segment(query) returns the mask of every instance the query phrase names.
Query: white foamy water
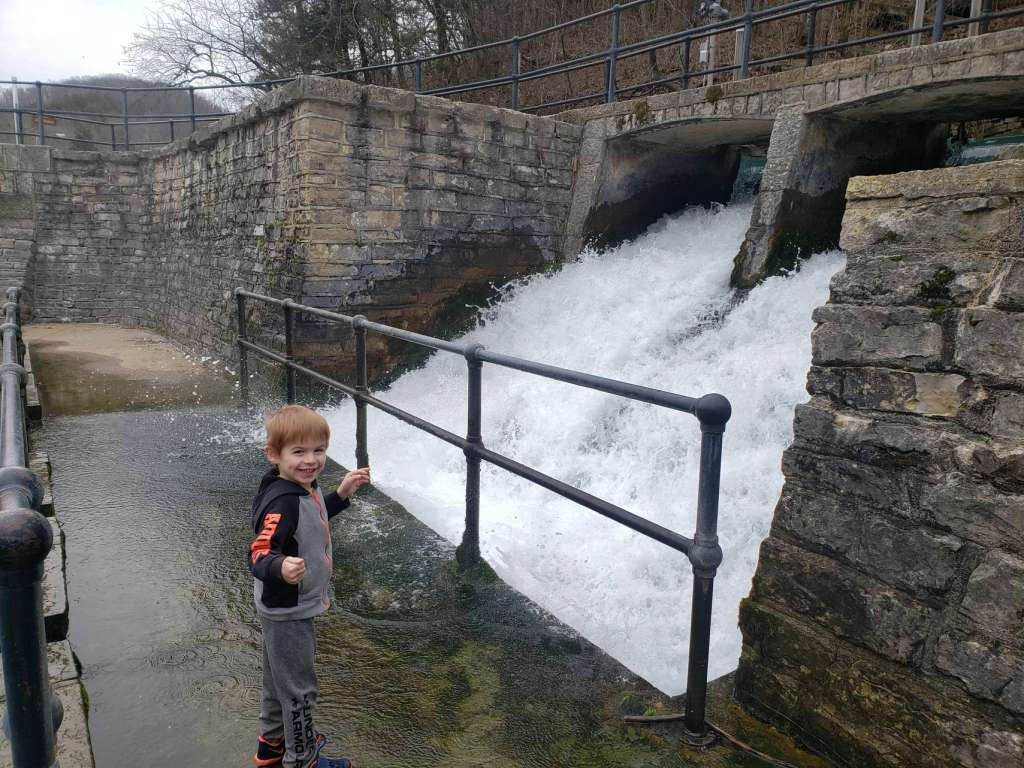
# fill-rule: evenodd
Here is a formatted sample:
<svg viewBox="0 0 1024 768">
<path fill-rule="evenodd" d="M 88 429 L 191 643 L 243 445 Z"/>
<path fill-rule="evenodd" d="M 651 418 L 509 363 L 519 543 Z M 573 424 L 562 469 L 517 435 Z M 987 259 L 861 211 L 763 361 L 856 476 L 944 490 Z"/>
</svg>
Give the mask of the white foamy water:
<svg viewBox="0 0 1024 768">
<path fill-rule="evenodd" d="M 507 354 L 693 396 L 719 391 L 731 400 L 734 414 L 725 433 L 719 532 L 725 558 L 716 580 L 710 671 L 712 678 L 734 669 L 740 653 L 737 604 L 746 595 L 783 481 L 780 465 L 782 450 L 791 442 L 793 406 L 807 399 L 804 384 L 810 361 L 811 310 L 827 301 L 829 279 L 845 261 L 839 252 L 814 256 L 796 274 L 768 279 L 736 306 L 728 284 L 734 258 L 749 223 L 750 204 L 715 213 L 694 209 L 660 222 L 639 239 L 602 255 L 588 254 L 551 276 L 536 276 L 511 286 L 501 302 L 484 313 L 484 325 L 465 337 Z M 669 695 L 685 691 L 692 578 L 687 557 L 485 463 L 482 470 L 481 549 L 502 578 Z M 687 536 L 694 532 L 700 433 L 694 417 L 485 364 L 483 371 L 483 432 L 485 445 Z M 369 452 L 375 483 L 450 541 L 459 542 L 463 530 L 465 461 L 461 452 L 370 407 Z M 380 397 L 461 435 L 466 429 L 466 365 L 463 358 L 439 352 L 421 369 L 405 375 Z M 354 406 L 348 403 L 326 414 L 332 426 L 331 456 L 349 466 L 354 452 Z"/>
</svg>

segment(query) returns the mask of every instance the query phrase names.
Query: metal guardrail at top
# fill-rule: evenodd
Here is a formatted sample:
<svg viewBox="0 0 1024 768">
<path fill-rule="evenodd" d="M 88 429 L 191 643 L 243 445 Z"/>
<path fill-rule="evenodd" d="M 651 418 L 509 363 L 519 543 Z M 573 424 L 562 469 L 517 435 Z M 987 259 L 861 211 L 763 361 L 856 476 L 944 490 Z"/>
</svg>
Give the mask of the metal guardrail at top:
<svg viewBox="0 0 1024 768">
<path fill-rule="evenodd" d="M 0 365 L 0 541 L 0 645 L 6 700 L 2 731 L 10 739 L 14 768 L 56 768 L 55 733 L 63 717 L 63 707 L 59 697 L 52 694 L 49 680 L 42 595 L 43 563 L 53 544 L 52 527 L 39 511 L 43 496 L 42 482 L 36 473 L 27 468 L 27 448 L 25 386 L 28 377 L 23 362 L 18 288 L 9 288 L 4 308 L 5 322 L 0 325 L 3 347 L 3 361 Z"/>
<path fill-rule="evenodd" d="M 815 57 L 863 45 L 909 37 L 911 46 L 919 45 L 926 33 L 933 43 L 941 41 L 948 30 L 967 25 L 969 35 L 985 33 L 992 21 L 1024 14 L 1024 6 L 993 12 L 993 0 L 972 0 L 970 17 L 949 19 L 946 12 L 947 0 L 934 0 L 934 21 L 925 24 L 925 0 L 917 0 L 913 20 L 907 29 L 826 45 L 817 45 L 818 14 L 828 9 L 855 3 L 861 0 L 797 0 L 754 12 L 754 0 L 745 0 L 745 12 L 730 19 L 717 0 L 702 0 L 702 10 L 717 22 L 630 44 L 620 44 L 621 13 L 656 0 L 636 0 L 522 36 L 430 56 L 321 74 L 326 77 L 369 81 L 373 73 L 389 71 L 401 80 L 405 71 L 413 72 L 414 92 L 428 95 L 451 96 L 489 89 L 510 87 L 510 108 L 530 112 L 571 106 L 590 101 L 614 102 L 619 95 L 670 85 L 687 89 L 698 76 L 709 86 L 716 74 L 732 73 L 735 80 L 748 77 L 752 68 L 803 58 L 805 66 L 813 65 Z M 128 150 L 134 147 L 162 145 L 165 141 L 131 141 L 131 126 L 169 125 L 171 142 L 175 137 L 175 125 L 184 124 L 194 133 L 198 123 L 218 119 L 230 113 L 196 113 L 195 92 L 243 88 L 266 90 L 296 80 L 292 77 L 251 83 L 120 88 L 67 83 L 26 83 L 35 89 L 36 103 L 31 109 L 17 106 L 0 108 L 0 113 L 14 114 L 15 131 L 0 131 L 0 135 L 14 136 L 19 144 L 30 134 L 24 130 L 23 117 L 30 114 L 38 123 L 37 140 L 40 145 L 54 139 Z M 611 19 L 609 48 L 528 71 L 521 70 L 520 46 L 527 41 L 607 17 Z M 499 48 L 510 48 L 509 75 L 434 88 L 423 88 L 424 65 Z M 603 90 L 526 107 L 520 105 L 519 91 L 521 84 L 592 68 L 605 67 Z M 806 44 L 786 53 L 752 60 L 751 45 L 755 28 L 806 15 Z M 121 94 L 121 113 L 113 114 L 47 110 L 44 104 L 43 87 L 111 92 Z M 624 60 L 682 46 L 682 70 L 655 80 L 619 86 L 618 66 Z M 129 114 L 128 94 L 164 92 L 188 93 L 189 113 L 142 115 Z M 705 69 L 690 71 L 692 43 L 712 42 L 725 32 L 737 35 L 732 64 L 716 66 L 713 53 Z M 110 141 L 46 135 L 44 123 L 47 116 L 82 124 L 96 123 L 110 127 Z M 18 87 L 17 80 L 0 81 L 2 85 Z"/>
<path fill-rule="evenodd" d="M 351 396 L 356 406 L 356 458 L 358 467 L 368 466 L 366 405 L 371 405 L 464 451 L 467 463 L 465 531 L 455 556 L 461 568 L 473 568 L 480 560 L 479 535 L 480 464 L 484 460 L 594 511 L 618 523 L 687 555 L 693 569 L 694 579 L 684 725 L 692 745 L 707 745 L 713 736 L 705 724 L 707 680 L 714 578 L 723 556 L 717 534 L 718 507 L 723 433 L 732 411 L 728 399 L 718 394 L 690 397 L 542 364 L 490 351 L 477 343 L 464 344 L 446 341 L 369 321 L 364 315 L 348 316 L 258 294 L 236 288 L 240 392 L 242 403 L 248 403 L 248 351 L 284 365 L 287 402 L 296 402 L 296 372 Z M 695 535 L 692 540 L 485 447 L 481 433 L 482 367 L 485 362 L 691 414 L 698 418 L 702 435 Z M 369 331 L 432 349 L 466 357 L 468 372 L 468 412 L 466 437 L 459 436 L 369 394 L 367 376 L 366 335 Z M 355 335 L 355 386 L 349 386 L 295 362 L 295 320 L 296 312 L 350 325 Z M 285 355 L 249 341 L 247 334 L 246 303 L 247 298 L 284 309 Z"/>
</svg>

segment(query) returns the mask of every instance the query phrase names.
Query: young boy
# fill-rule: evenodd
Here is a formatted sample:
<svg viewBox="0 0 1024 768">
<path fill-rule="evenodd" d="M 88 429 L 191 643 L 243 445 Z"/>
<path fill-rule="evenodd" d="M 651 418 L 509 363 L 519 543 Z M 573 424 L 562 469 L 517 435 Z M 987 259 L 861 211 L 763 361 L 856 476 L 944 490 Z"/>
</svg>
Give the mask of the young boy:
<svg viewBox="0 0 1024 768">
<path fill-rule="evenodd" d="M 319 688 L 314 666 L 316 644 L 313 617 L 329 609 L 327 589 L 332 572 L 332 551 L 328 520 L 349 506 L 348 497 L 370 480 L 368 467 L 348 473 L 336 491 L 323 495 L 315 480 L 325 465 L 330 432 L 325 418 L 302 406 L 290 405 L 268 415 L 265 422 L 267 433 L 266 456 L 274 466 L 264 475 L 252 506 L 252 525 L 257 536 L 248 555 L 249 568 L 255 578 L 254 593 L 263 635 L 263 676 L 259 742 L 255 762 L 259 767 L 283 763 L 283 768 L 352 768 L 350 760 L 330 760 L 319 755 L 325 740 L 312 723 Z"/>
</svg>

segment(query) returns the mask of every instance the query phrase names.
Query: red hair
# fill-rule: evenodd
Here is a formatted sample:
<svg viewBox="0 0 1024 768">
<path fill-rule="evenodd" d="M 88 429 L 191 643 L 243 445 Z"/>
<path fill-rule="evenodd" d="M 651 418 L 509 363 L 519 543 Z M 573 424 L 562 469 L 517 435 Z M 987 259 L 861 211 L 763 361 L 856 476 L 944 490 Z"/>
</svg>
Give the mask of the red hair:
<svg viewBox="0 0 1024 768">
<path fill-rule="evenodd" d="M 301 405 L 289 405 L 267 414 L 264 422 L 267 433 L 267 447 L 279 454 L 286 445 L 300 442 L 311 437 L 329 444 L 330 432 L 328 422 L 318 413 Z"/>
</svg>

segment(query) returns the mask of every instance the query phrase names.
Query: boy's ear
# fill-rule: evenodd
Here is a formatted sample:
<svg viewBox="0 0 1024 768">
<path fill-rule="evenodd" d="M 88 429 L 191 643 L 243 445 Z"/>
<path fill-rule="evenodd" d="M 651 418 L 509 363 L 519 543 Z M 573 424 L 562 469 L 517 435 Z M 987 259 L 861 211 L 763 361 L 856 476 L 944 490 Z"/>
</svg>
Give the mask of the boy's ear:
<svg viewBox="0 0 1024 768">
<path fill-rule="evenodd" d="M 279 463 L 279 455 L 276 449 L 269 445 L 265 445 L 264 450 L 266 456 L 268 460 L 275 465 Z"/>
</svg>

